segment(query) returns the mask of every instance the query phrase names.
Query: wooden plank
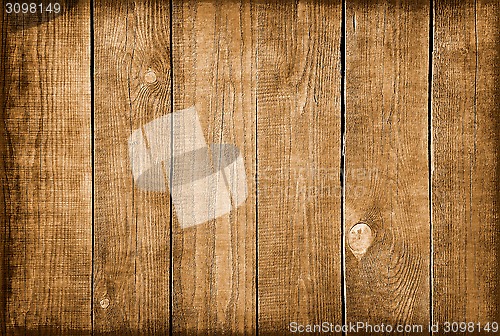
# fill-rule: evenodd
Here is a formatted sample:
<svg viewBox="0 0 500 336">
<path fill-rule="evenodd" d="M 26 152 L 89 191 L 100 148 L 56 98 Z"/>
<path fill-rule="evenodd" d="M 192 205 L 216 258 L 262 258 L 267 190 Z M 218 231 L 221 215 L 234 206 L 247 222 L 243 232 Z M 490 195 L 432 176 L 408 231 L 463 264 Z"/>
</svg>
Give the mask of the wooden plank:
<svg viewBox="0 0 500 336">
<path fill-rule="evenodd" d="M 432 189 L 434 256 L 434 283 L 433 294 L 434 320 L 444 327 L 443 322 L 470 322 L 481 323 L 483 327 L 488 322 L 499 322 L 499 255 L 498 234 L 500 225 L 499 218 L 499 187 L 500 109 L 499 72 L 498 67 L 500 56 L 500 21 L 498 16 L 500 9 L 498 1 L 435 1 L 435 51 L 433 59 L 432 121 L 433 133 L 433 166 Z M 476 323 L 475 332 L 479 331 Z"/>
<path fill-rule="evenodd" d="M 90 16 L 89 1 L 82 1 L 70 11 L 66 11 L 65 1 L 61 1 L 65 13 L 56 18 L 27 14 L 2 14 L 1 74 L 2 81 L 0 122 L 2 162 L 0 174 L 2 189 L 1 213 L 2 231 L 2 254 L 1 269 L 2 285 L 1 308 L 2 312 L 1 331 L 4 335 L 23 334 L 54 335 L 69 334 L 78 335 L 91 333 L 90 307 L 92 258 L 91 215 L 92 196 L 90 106 Z"/>
<path fill-rule="evenodd" d="M 170 112 L 171 87 L 170 74 L 170 21 L 169 4 L 162 1 L 95 1 L 95 236 L 94 331 L 127 334 L 167 334 L 169 329 L 170 275 L 170 202 L 168 192 L 142 191 L 134 182 L 131 168 L 128 139 L 133 130 L 140 129 L 146 124 Z"/>
<path fill-rule="evenodd" d="M 256 228 L 255 199 L 255 129 L 254 58 L 252 28 L 255 21 L 254 14 L 249 1 L 187 1 L 175 0 L 173 4 L 173 20 L 174 107 L 176 111 L 195 106 L 200 120 L 202 131 L 207 143 L 225 143 L 237 146 L 244 160 L 248 196 L 244 204 L 225 215 L 189 228 L 182 228 L 179 217 L 174 215 L 173 230 L 173 316 L 172 329 L 174 333 L 213 334 L 227 333 L 232 334 L 255 334 L 256 295 L 255 232 Z M 183 173 L 175 168 L 172 172 L 175 178 Z M 174 138 L 174 146 L 178 146 L 180 142 Z M 204 189 L 205 194 L 212 192 Z"/>
<path fill-rule="evenodd" d="M 341 195 L 340 180 L 341 106 L 340 49 L 342 10 L 340 1 L 273 1 L 256 3 L 258 21 L 257 36 L 257 112 L 258 146 L 258 256 L 259 332 L 266 334 L 283 334 L 295 327 L 290 323 L 309 324 L 325 321 L 340 325 L 342 321 L 341 276 Z"/>
<path fill-rule="evenodd" d="M 425 1 L 394 0 L 386 2 L 359 1 L 346 3 L 346 92 L 345 203 L 345 235 L 346 313 L 348 322 L 367 322 L 371 324 L 421 324 L 426 332 L 430 318 L 429 296 L 430 252 L 430 219 L 428 191 L 428 101 L 429 3 Z M 372 231 L 360 230 L 354 225 L 364 222 Z"/>
</svg>

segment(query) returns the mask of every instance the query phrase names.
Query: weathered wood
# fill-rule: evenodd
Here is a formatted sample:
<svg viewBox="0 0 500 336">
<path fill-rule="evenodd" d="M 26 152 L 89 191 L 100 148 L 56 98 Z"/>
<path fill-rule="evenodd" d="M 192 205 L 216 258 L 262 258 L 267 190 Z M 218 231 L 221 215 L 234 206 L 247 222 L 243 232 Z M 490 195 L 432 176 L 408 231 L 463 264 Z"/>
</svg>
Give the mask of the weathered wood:
<svg viewBox="0 0 500 336">
<path fill-rule="evenodd" d="M 257 3 L 257 99 L 258 161 L 258 256 L 259 332 L 280 334 L 286 333 L 291 322 L 306 324 L 327 321 L 340 324 L 342 320 L 341 280 L 340 159 L 341 128 L 340 75 L 341 1 L 273 1 Z"/>
<path fill-rule="evenodd" d="M 2 13 L 1 63 L 0 136 L 1 155 L 0 178 L 2 187 L 0 216 L 2 253 L 1 268 L 1 333 L 5 335 L 26 334 L 49 335 L 76 334 L 91 334 L 90 310 L 92 257 L 91 216 L 92 195 L 90 109 L 91 104 L 90 85 L 90 10 L 88 1 L 81 1 L 71 12 L 54 19 L 36 23 L 32 15 Z"/>
<path fill-rule="evenodd" d="M 426 0 L 346 1 L 345 88 L 345 174 L 341 177 L 341 1 L 172 0 L 173 14 L 168 0 L 95 0 L 95 122 L 95 178 L 92 174 L 90 2 L 70 0 L 63 1 L 63 14 L 50 17 L 1 14 L 0 85 L 0 333 L 7 335 L 82 335 L 97 334 L 256 334 L 284 334 L 291 324 L 342 323 L 342 285 L 344 280 L 347 322 L 368 322 L 372 324 L 422 324 L 425 332 L 431 316 L 444 332 L 444 321 L 477 323 L 500 322 L 499 266 L 500 170 L 500 69 L 500 2 L 489 0 L 434 0 L 435 20 L 432 87 L 428 92 L 430 3 Z M 168 192 L 142 191 L 133 179 L 129 151 L 129 134 L 161 116 L 195 105 L 207 143 L 228 143 L 237 146 L 244 157 L 248 195 L 245 203 L 228 214 L 190 228 L 182 228 Z M 92 275 L 92 178 L 95 185 L 94 280 Z M 345 181 L 344 219 L 341 223 L 341 180 Z M 163 166 L 165 179 L 184 173 Z M 342 279 L 342 252 L 346 260 Z"/>
<path fill-rule="evenodd" d="M 255 199 L 255 159 L 256 155 L 254 75 L 252 29 L 255 19 L 249 1 L 185 1 L 175 0 L 173 4 L 173 30 L 174 102 L 175 110 L 182 110 L 192 106 L 196 108 L 207 143 L 228 143 L 238 147 L 244 159 L 248 192 L 246 202 L 226 215 L 190 228 L 181 228 L 178 218 L 174 216 L 173 229 L 173 333 L 214 334 L 224 332 L 230 334 L 251 334 L 255 333 L 256 297 L 255 232 L 256 228 Z M 183 173 L 173 170 L 174 175 Z"/>
<path fill-rule="evenodd" d="M 430 317 L 429 295 L 430 257 L 430 219 L 428 181 L 428 67 L 429 3 L 425 1 L 395 1 L 384 2 L 358 1 L 346 3 L 346 68 L 345 231 L 347 235 L 353 226 L 359 223 L 366 223 L 372 231 L 373 241 L 367 251 L 359 260 L 351 251 L 347 241 L 345 254 L 346 292 L 346 310 L 348 323 L 361 321 L 376 324 L 423 324 L 426 332 Z"/>
<path fill-rule="evenodd" d="M 434 266 L 433 293 L 434 320 L 442 325 L 445 321 L 485 323 L 494 321 L 499 322 L 499 267 L 499 193 L 500 103 L 499 78 L 500 52 L 499 48 L 500 38 L 500 4 L 496 1 L 479 0 L 475 1 L 435 1 L 435 50 L 433 60 L 432 115 L 433 145 L 433 166 L 432 191 Z"/>
<path fill-rule="evenodd" d="M 170 16 L 168 1 L 95 1 L 95 224 L 94 332 L 108 332 L 124 334 L 167 334 L 169 329 L 170 273 L 170 200 L 168 192 L 141 191 L 133 182 L 128 145 L 128 138 L 133 130 L 139 129 L 145 124 L 170 112 L 171 87 L 170 74 Z"/>
</svg>

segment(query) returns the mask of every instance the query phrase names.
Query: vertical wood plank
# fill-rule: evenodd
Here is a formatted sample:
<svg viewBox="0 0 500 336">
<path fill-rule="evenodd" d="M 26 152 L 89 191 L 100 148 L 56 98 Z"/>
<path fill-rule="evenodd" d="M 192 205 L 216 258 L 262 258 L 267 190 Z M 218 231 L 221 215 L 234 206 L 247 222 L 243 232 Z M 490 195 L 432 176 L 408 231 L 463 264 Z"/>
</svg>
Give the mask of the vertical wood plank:
<svg viewBox="0 0 500 336">
<path fill-rule="evenodd" d="M 195 106 L 207 144 L 226 143 L 236 145 L 244 158 L 248 196 L 245 203 L 223 216 L 189 228 L 181 228 L 178 218 L 174 216 L 173 227 L 173 332 L 197 334 L 255 334 L 256 295 L 255 232 L 256 228 L 255 199 L 255 107 L 252 27 L 254 22 L 254 15 L 249 1 L 189 1 L 175 0 L 173 4 L 173 28 L 174 104 L 176 111 Z M 173 170 L 174 176 L 181 173 Z"/>
<path fill-rule="evenodd" d="M 347 2 L 346 13 L 346 75 L 345 224 L 346 310 L 348 323 L 361 321 L 373 324 L 421 324 L 427 333 L 430 316 L 429 298 L 430 250 L 430 231 L 428 187 L 428 51 L 429 3 L 425 1 L 394 0 L 386 2 L 359 1 Z M 353 228 L 358 222 L 370 226 L 371 233 Z"/>
<path fill-rule="evenodd" d="M 171 89 L 170 72 L 170 21 L 169 2 L 144 0 L 139 1 L 95 1 L 95 10 L 95 256 L 94 323 L 95 332 L 129 334 L 166 334 L 169 330 L 169 313 L 170 291 L 169 285 L 170 259 L 170 200 L 168 192 L 141 191 L 133 182 L 128 146 L 128 139 L 133 130 L 139 129 L 145 124 L 170 112 Z"/>
<path fill-rule="evenodd" d="M 281 334 L 289 331 L 292 323 L 309 324 L 325 321 L 340 324 L 342 320 L 341 297 L 341 223 L 340 216 L 341 194 L 340 179 L 341 107 L 340 46 L 342 9 L 340 1 L 273 1 L 256 3 L 258 20 L 257 35 L 257 67 L 258 191 L 258 257 L 259 331 L 263 334 Z"/>
<path fill-rule="evenodd" d="M 60 1 L 63 13 L 54 19 L 27 14 L 2 14 L 1 81 L 1 167 L 0 176 L 2 188 L 1 201 L 2 248 L 1 274 L 2 280 L 1 311 L 1 332 L 6 335 L 25 334 L 52 335 L 73 334 L 91 334 L 90 308 L 92 257 L 92 242 L 91 207 L 92 199 L 90 105 L 90 18 L 89 1 L 81 1 L 70 10 L 65 1 Z"/>
<path fill-rule="evenodd" d="M 500 61 L 500 24 L 499 20 L 500 4 L 496 1 L 435 1 L 435 44 L 432 99 L 433 154 L 434 162 L 432 184 L 434 255 L 434 320 L 441 323 L 448 321 L 484 323 L 499 321 L 498 306 L 499 257 L 498 236 L 500 226 L 499 217 L 499 189 L 500 107 L 499 74 L 498 65 Z M 474 331 L 479 332 L 477 324 Z"/>
</svg>

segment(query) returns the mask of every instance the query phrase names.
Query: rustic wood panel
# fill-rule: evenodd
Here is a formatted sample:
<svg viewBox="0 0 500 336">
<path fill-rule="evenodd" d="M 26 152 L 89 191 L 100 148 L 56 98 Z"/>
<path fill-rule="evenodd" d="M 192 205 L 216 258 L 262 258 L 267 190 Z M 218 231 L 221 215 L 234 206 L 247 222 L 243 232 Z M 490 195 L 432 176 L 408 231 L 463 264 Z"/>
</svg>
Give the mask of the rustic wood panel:
<svg viewBox="0 0 500 336">
<path fill-rule="evenodd" d="M 340 324 L 342 320 L 341 297 L 341 222 L 340 217 L 341 191 L 340 184 L 341 102 L 340 96 L 341 80 L 340 73 L 341 1 L 274 1 L 257 3 L 257 80 L 258 178 L 258 255 L 259 333 L 285 333 L 292 321 L 304 324 L 325 321 Z"/>
<path fill-rule="evenodd" d="M 345 254 L 346 291 L 346 310 L 348 322 L 366 321 L 373 324 L 388 323 L 393 324 L 421 323 L 427 327 L 430 317 L 429 277 L 430 273 L 430 219 L 428 181 L 428 69 L 429 3 L 425 1 L 396 1 L 383 2 L 361 1 L 347 2 L 346 13 L 346 72 L 345 221 L 346 249 Z M 352 232 L 351 228 L 358 223 L 363 223 L 371 227 L 371 246 L 369 233 Z M 361 253 L 356 257 L 352 249 L 358 254 L 357 238 L 369 247 L 365 254 Z"/>
<path fill-rule="evenodd" d="M 433 59 L 433 87 L 432 91 L 433 167 L 432 192 L 434 252 L 433 304 L 434 308 L 434 321 L 442 323 L 448 321 L 485 323 L 499 320 L 498 267 L 499 263 L 498 234 L 500 229 L 499 216 L 499 150 L 500 146 L 499 91 L 498 87 L 500 50 L 499 21 L 500 4 L 496 1 L 435 1 L 435 51 Z"/>
<path fill-rule="evenodd" d="M 53 16 L 10 16 L 1 11 L 0 118 L 0 243 L 0 333 L 8 335 L 223 334 L 284 334 L 293 322 L 301 324 L 334 323 L 363 321 L 375 324 L 421 324 L 425 329 L 431 317 L 443 327 L 444 321 L 499 322 L 499 279 L 500 149 L 499 88 L 500 41 L 499 2 L 492 0 L 434 0 L 434 30 L 429 33 L 430 4 L 429 0 L 345 1 L 345 55 L 341 58 L 342 1 L 160 0 L 94 0 L 95 69 L 91 65 L 91 10 L 89 0 L 63 1 L 63 13 Z M 247 202 L 227 215 L 190 228 L 181 228 L 168 192 L 141 191 L 132 177 L 128 140 L 131 132 L 170 112 L 196 106 L 206 142 L 235 144 L 243 154 L 248 188 Z M 341 60 L 345 60 L 345 115 L 341 110 Z M 91 95 L 92 69 L 94 73 L 94 118 L 92 126 Z M 94 234 L 92 238 L 92 192 L 95 204 Z M 94 129 L 95 159 L 92 163 L 91 144 Z M 345 155 L 342 161 L 342 136 L 345 140 Z M 165 177 L 179 173 L 164 170 Z"/>
<path fill-rule="evenodd" d="M 1 331 L 3 335 L 28 334 L 48 335 L 77 334 L 91 334 L 90 314 L 92 242 L 91 207 L 92 197 L 90 109 L 91 105 L 90 84 L 90 13 L 88 1 L 80 1 L 79 5 L 55 18 L 2 13 L 1 81 L 1 168 L 0 175 L 2 188 L 1 215 L 2 230 L 1 292 Z"/>
<path fill-rule="evenodd" d="M 134 185 L 128 149 L 128 138 L 132 131 L 157 118 L 170 112 L 171 89 L 170 70 L 170 15 L 168 1 L 95 1 L 95 243 L 94 330 L 98 332 L 107 332 L 124 334 L 165 334 L 169 331 L 170 273 L 170 201 L 168 192 L 153 192 L 140 190 Z"/>
<path fill-rule="evenodd" d="M 255 19 L 249 1 L 177 1 L 173 1 L 173 32 L 174 102 L 175 110 L 182 110 L 192 106 L 196 108 L 207 143 L 226 143 L 236 145 L 242 153 L 246 171 L 248 197 L 245 203 L 228 214 L 193 227 L 182 229 L 175 215 L 172 229 L 173 239 L 173 314 L 172 329 L 174 333 L 211 334 L 217 333 L 250 334 L 255 333 L 256 295 L 255 232 L 256 228 L 255 199 L 255 159 L 256 155 L 254 73 L 252 29 Z"/>
</svg>

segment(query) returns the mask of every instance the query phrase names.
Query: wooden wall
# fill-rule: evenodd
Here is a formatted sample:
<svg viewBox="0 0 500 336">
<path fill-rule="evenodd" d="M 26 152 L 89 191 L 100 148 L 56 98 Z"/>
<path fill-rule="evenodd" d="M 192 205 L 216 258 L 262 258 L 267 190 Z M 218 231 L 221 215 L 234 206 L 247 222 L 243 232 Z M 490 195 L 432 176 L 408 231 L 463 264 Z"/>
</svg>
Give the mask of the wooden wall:
<svg viewBox="0 0 500 336">
<path fill-rule="evenodd" d="M 285 334 L 293 321 L 302 324 L 365 322 L 373 324 L 420 324 L 427 335 L 429 323 L 462 322 L 488 323 L 499 322 L 500 212 L 500 2 L 496 0 L 274 0 L 139 0 L 62 1 L 62 14 L 49 16 L 2 13 L 0 117 L 0 242 L 0 328 L 2 335 L 46 335 Z M 135 186 L 129 161 L 128 138 L 132 132 L 160 116 L 195 105 L 207 143 L 234 143 L 243 154 L 249 195 L 245 203 L 229 214 L 190 228 L 181 228 L 168 192 L 145 192 Z M 365 241 L 368 250 L 357 250 L 353 236 Z M 356 229 L 361 222 L 371 231 Z"/>
</svg>

